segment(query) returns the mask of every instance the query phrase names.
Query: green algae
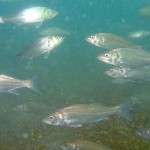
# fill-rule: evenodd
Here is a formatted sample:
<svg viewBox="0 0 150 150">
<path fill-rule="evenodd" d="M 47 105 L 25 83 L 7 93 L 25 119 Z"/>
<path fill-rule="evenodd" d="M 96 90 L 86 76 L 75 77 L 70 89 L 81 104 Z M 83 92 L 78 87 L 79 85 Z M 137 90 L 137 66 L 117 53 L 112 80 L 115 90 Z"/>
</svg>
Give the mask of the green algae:
<svg viewBox="0 0 150 150">
<path fill-rule="evenodd" d="M 136 130 L 139 128 L 148 128 L 150 124 L 150 120 L 149 116 L 150 112 L 149 107 L 149 95 L 147 94 L 148 88 L 145 90 L 143 90 L 141 96 L 137 95 L 138 98 L 137 103 L 131 112 L 133 120 L 130 123 L 122 118 L 115 115 L 106 120 L 96 123 L 87 125 L 80 128 L 63 127 L 57 126 L 52 126 L 42 123 L 43 117 L 59 108 L 67 106 L 71 104 L 80 103 L 92 103 L 93 101 L 98 103 L 99 101 L 109 106 L 115 106 L 129 101 L 131 96 L 134 89 L 130 84 L 120 87 L 119 85 L 115 85 L 112 93 L 110 85 L 107 90 L 98 85 L 100 84 L 95 81 L 93 90 L 90 86 L 86 86 L 86 95 L 81 83 L 79 82 L 74 83 L 74 87 L 68 86 L 65 81 L 63 81 L 64 85 L 59 79 L 55 84 L 52 82 L 53 78 L 48 83 L 47 81 L 44 86 L 48 89 L 44 94 L 47 96 L 35 95 L 31 92 L 27 91 L 28 95 L 23 95 L 24 91 L 22 92 L 23 98 L 12 99 L 20 103 L 25 102 L 31 111 L 21 113 L 15 112 L 10 111 L 1 113 L 1 116 L 5 116 L 5 120 L 1 120 L 6 126 L 0 135 L 0 147 L 4 150 L 10 150 L 10 146 L 12 150 L 20 149 L 25 150 L 60 150 L 59 145 L 64 142 L 77 139 L 88 140 L 98 144 L 102 144 L 107 146 L 115 150 L 146 150 L 150 149 L 150 141 L 141 137 L 136 134 Z M 8 104 L 5 106 L 3 101 L 0 102 L 0 107 L 4 106 L 3 110 L 6 110 Z M 84 82 L 90 85 L 92 84 L 88 79 L 84 79 L 83 83 Z M 104 99 L 98 92 L 100 89 L 103 96 L 104 95 Z M 128 92 L 125 90 L 128 85 L 130 91 Z M 31 99 L 24 99 L 28 96 Z M 53 88 L 49 88 L 50 84 Z M 107 94 L 110 93 L 111 97 L 112 98 Z M 137 91 L 141 91 L 138 88 Z M 141 101 L 138 102 L 139 98 Z M 11 107 L 7 108 L 10 110 Z M 124 101 L 124 96 L 126 98 Z"/>
<path fill-rule="evenodd" d="M 111 148 L 115 150 L 146 150 L 150 149 L 150 141 L 141 137 L 136 134 L 136 129 L 141 126 L 148 125 L 150 120 L 148 117 L 148 113 L 145 113 L 142 108 L 144 106 L 136 106 L 136 107 L 132 113 L 133 117 L 134 118 L 132 122 L 128 122 L 125 120 L 117 116 L 113 116 L 109 119 L 95 124 L 91 124 L 80 128 L 60 127 L 54 126 L 48 126 L 44 124 L 36 125 L 33 124 L 32 127 L 28 124 L 27 126 L 27 124 L 22 128 L 15 132 L 10 130 L 0 135 L 2 140 L 0 142 L 0 147 L 4 150 L 10 150 L 10 146 L 12 150 L 20 149 L 27 150 L 25 149 L 32 150 L 34 149 L 39 150 L 45 150 L 54 149 L 58 150 L 60 144 L 66 141 L 78 139 L 82 139 L 91 141 L 100 144 L 106 145 Z M 28 136 L 24 139 L 22 136 L 25 132 Z M 52 147 L 51 143 L 55 143 L 56 145 L 52 148 L 50 147 Z"/>
</svg>

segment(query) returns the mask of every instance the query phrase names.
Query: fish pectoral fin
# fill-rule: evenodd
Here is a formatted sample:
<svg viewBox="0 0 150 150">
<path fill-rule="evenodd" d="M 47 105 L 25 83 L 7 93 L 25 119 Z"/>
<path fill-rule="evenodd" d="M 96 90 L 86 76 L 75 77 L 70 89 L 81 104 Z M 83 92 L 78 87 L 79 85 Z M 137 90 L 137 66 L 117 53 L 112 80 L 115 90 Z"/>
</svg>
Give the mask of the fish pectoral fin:
<svg viewBox="0 0 150 150">
<path fill-rule="evenodd" d="M 43 22 L 38 22 L 40 23 L 36 23 L 35 26 L 38 30 L 39 29 Z"/>
<path fill-rule="evenodd" d="M 44 58 L 45 59 L 47 59 L 50 53 L 51 52 L 47 50 L 44 54 L 43 52 Z"/>
<path fill-rule="evenodd" d="M 76 123 L 76 119 L 71 119 L 67 121 L 66 124 L 72 127 L 81 127 L 83 125 L 81 124 Z"/>
<path fill-rule="evenodd" d="M 16 90 L 10 90 L 7 92 L 17 95 L 19 95 L 18 91 L 17 93 Z"/>
</svg>

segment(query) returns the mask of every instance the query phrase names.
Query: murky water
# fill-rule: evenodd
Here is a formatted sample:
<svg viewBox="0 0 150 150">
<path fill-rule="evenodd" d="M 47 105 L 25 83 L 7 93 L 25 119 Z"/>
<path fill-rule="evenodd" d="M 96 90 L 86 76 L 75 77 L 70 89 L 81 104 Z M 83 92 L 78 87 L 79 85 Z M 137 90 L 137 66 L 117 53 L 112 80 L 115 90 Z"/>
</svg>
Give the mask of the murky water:
<svg viewBox="0 0 150 150">
<path fill-rule="evenodd" d="M 144 82 L 140 83 L 132 82 L 118 83 L 104 73 L 111 66 L 101 62 L 95 58 L 101 53 L 105 52 L 106 50 L 95 46 L 85 41 L 86 36 L 99 32 L 103 32 L 116 34 L 125 38 L 136 44 L 142 45 L 148 52 L 150 47 L 149 41 L 150 37 L 145 37 L 141 39 L 129 39 L 128 34 L 132 31 L 144 29 L 150 31 L 150 17 L 143 16 L 139 13 L 139 9 L 150 4 L 149 0 L 138 1 L 134 0 L 76 0 L 72 1 L 68 0 L 27 0 L 29 1 L 7 2 L 0 2 L 0 16 L 5 16 L 12 13 L 29 7 L 38 6 L 45 6 L 56 10 L 60 13 L 57 17 L 46 21 L 38 28 L 34 25 L 24 25 L 20 26 L 10 23 L 0 24 L 0 47 L 1 51 L 0 60 L 0 73 L 21 79 L 30 79 L 35 76 L 40 76 L 41 95 L 29 89 L 18 89 L 19 96 L 7 93 L 0 93 L 0 144 L 0 149 L 11 150 L 21 149 L 26 150 L 55 150 L 60 149 L 59 145 L 66 141 L 74 139 L 83 139 L 98 143 L 102 143 L 114 149 L 121 150 L 146 150 L 150 149 L 150 141 L 137 135 L 135 131 L 139 128 L 150 128 L 150 113 L 149 108 L 150 104 L 149 100 L 150 82 Z M 47 125 L 42 122 L 43 117 L 56 110 L 73 104 L 84 103 L 101 103 L 107 106 L 115 106 L 129 101 L 132 98 L 136 99 L 137 103 L 132 111 L 133 121 L 129 122 L 117 116 L 113 116 L 107 120 L 77 128 L 54 126 Z M 49 26 L 58 27 L 70 32 L 61 45 L 51 52 L 47 60 L 41 56 L 36 58 L 30 63 L 26 60 L 19 62 L 15 62 L 15 55 L 30 43 L 40 37 L 39 32 Z M 29 111 L 15 111 L 13 108 L 24 103 Z"/>
</svg>

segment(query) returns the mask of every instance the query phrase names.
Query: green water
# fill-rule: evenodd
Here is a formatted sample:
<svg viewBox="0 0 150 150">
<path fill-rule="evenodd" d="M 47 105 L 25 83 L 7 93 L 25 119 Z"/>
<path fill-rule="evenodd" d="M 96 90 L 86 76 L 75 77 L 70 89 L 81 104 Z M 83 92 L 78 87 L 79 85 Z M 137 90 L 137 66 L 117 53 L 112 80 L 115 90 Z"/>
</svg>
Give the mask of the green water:
<svg viewBox="0 0 150 150">
<path fill-rule="evenodd" d="M 128 39 L 127 35 L 129 32 L 142 29 L 150 30 L 150 19 L 139 14 L 139 8 L 150 4 L 149 0 L 138 1 L 136 0 L 52 0 L 29 0 L 18 2 L 0 2 L 0 15 L 4 16 L 25 8 L 36 6 L 44 6 L 52 8 L 58 11 L 59 15 L 55 18 L 44 22 L 38 29 L 33 25 L 18 26 L 12 23 L 0 24 L 0 47 L 1 51 L 0 60 L 0 73 L 21 79 L 29 79 L 39 74 L 42 94 L 39 94 L 29 89 L 18 89 L 19 96 L 7 93 L 0 93 L 0 150 L 48 150 L 50 149 L 55 150 L 59 149 L 59 144 L 68 140 L 75 139 L 82 139 L 89 140 L 96 143 L 102 143 L 116 150 L 150 150 L 150 141 L 137 135 L 135 131 L 139 128 L 150 128 L 150 112 L 149 108 L 150 104 L 149 99 L 150 83 L 136 83 L 129 82 L 121 84 L 115 82 L 104 73 L 110 66 L 99 61 L 96 57 L 101 53 L 107 51 L 97 47 L 85 41 L 85 37 L 94 33 L 103 32 L 113 33 Z M 73 104 L 84 103 L 101 103 L 107 106 L 115 106 L 129 101 L 131 97 L 135 99 L 139 102 L 135 107 L 132 113 L 133 119 L 130 123 L 123 119 L 116 116 L 109 117 L 110 119 L 94 124 L 92 124 L 78 128 L 51 126 L 43 123 L 42 119 L 50 113 L 59 109 Z M 34 59 L 30 65 L 26 60 L 16 63 L 15 59 L 15 55 L 20 51 L 28 44 L 40 37 L 38 32 L 50 26 L 55 26 L 61 28 L 70 32 L 70 35 L 66 37 L 62 44 L 58 46 L 55 50 L 50 53 L 48 59 L 45 59 L 41 56 Z M 139 40 L 130 40 L 136 44 L 142 45 L 148 51 L 149 46 L 149 37 Z M 16 112 L 12 108 L 19 104 L 26 104 L 30 111 Z"/>
</svg>

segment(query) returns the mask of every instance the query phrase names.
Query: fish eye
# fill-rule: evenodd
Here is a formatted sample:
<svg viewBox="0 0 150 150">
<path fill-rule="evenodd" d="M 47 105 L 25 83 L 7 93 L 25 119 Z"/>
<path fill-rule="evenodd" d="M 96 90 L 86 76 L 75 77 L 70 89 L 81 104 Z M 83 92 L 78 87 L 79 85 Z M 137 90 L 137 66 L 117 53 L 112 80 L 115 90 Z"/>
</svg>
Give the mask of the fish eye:
<svg viewBox="0 0 150 150">
<path fill-rule="evenodd" d="M 94 39 L 94 36 L 91 36 L 91 39 Z"/>
<path fill-rule="evenodd" d="M 143 133 L 143 130 L 140 130 L 140 133 Z"/>
<path fill-rule="evenodd" d="M 50 12 L 54 13 L 56 11 L 53 10 Z"/>
<path fill-rule="evenodd" d="M 110 72 L 113 72 L 115 70 L 111 69 L 110 68 Z"/>
<path fill-rule="evenodd" d="M 51 116 L 49 116 L 49 119 L 53 119 L 53 117 Z"/>
<path fill-rule="evenodd" d="M 65 147 L 68 147 L 67 143 L 66 145 L 65 143 Z"/>
<path fill-rule="evenodd" d="M 109 57 L 109 54 L 105 54 L 105 57 Z"/>
</svg>

